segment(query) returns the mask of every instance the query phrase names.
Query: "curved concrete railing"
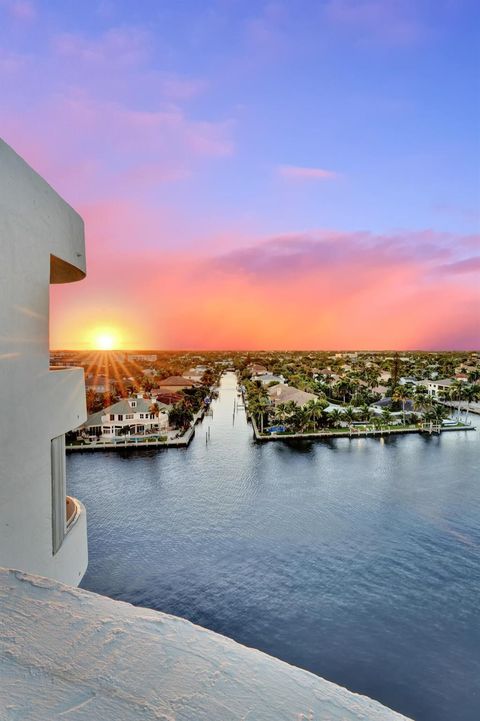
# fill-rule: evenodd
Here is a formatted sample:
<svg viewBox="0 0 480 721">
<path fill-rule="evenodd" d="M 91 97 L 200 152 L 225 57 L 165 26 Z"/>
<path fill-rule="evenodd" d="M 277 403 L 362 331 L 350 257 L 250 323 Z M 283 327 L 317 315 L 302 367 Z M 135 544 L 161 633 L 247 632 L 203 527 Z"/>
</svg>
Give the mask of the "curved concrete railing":
<svg viewBox="0 0 480 721">
<path fill-rule="evenodd" d="M 170 719 L 178 721 L 240 721 L 244 719 L 267 721 L 406 721 L 405 717 L 364 696 L 360 696 L 321 678 L 179 618 L 117 601 L 44 578 L 0 569 L 0 650 L 6 682 L 2 688 L 2 701 L 5 708 L 15 709 L 16 716 L 26 718 L 33 707 L 35 721 L 50 721 L 54 718 L 88 719 L 94 721 L 117 719 L 128 721 Z"/>
</svg>

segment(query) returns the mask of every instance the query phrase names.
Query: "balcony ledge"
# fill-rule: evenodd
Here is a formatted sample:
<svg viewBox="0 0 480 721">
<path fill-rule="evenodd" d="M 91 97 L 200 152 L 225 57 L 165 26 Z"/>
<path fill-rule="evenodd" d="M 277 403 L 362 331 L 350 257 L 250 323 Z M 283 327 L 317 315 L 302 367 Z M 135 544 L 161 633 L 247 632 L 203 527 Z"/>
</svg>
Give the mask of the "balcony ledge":
<svg viewBox="0 0 480 721">
<path fill-rule="evenodd" d="M 3 705 L 16 717 L 46 721 L 66 717 L 72 721 L 114 719 L 126 721 L 169 719 L 177 721 L 238 721 L 247 718 L 269 721 L 293 721 L 303 718 L 325 721 L 406 721 L 404 717 L 365 697 L 354 694 L 325 680 L 176 617 L 136 607 L 43 578 L 16 571 L 0 569 L 0 655 L 4 660 L 0 677 Z"/>
</svg>

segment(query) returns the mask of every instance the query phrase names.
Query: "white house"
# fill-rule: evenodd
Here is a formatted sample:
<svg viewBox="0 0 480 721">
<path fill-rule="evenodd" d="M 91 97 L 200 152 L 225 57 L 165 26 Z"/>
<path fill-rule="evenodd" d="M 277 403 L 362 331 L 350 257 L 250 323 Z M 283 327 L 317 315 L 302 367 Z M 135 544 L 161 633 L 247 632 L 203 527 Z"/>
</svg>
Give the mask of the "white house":
<svg viewBox="0 0 480 721">
<path fill-rule="evenodd" d="M 257 380 L 263 385 L 268 385 L 271 383 L 279 384 L 277 383 L 283 384 L 285 383 L 285 379 L 283 375 L 277 375 L 270 373 L 266 373 L 256 377 L 255 380 Z"/>
<path fill-rule="evenodd" d="M 0 414 L 0 565 L 47 576 L 72 585 L 79 583 L 87 567 L 86 511 L 81 502 L 66 495 L 65 432 L 77 427 L 86 418 L 84 372 L 77 368 L 53 368 L 49 366 L 49 284 L 78 281 L 85 277 L 85 251 L 83 222 L 74 210 L 6 144 L 0 140 L 0 407 L 9 411 Z"/>
<path fill-rule="evenodd" d="M 454 382 L 452 379 L 434 379 L 436 380 L 427 381 L 426 385 L 427 389 L 429 395 L 439 399 L 450 387 Z"/>
<path fill-rule="evenodd" d="M 168 429 L 168 406 L 151 400 L 147 400 L 142 397 L 135 397 L 124 399 L 104 409 L 89 416 L 85 422 L 80 426 L 80 430 L 84 430 L 90 435 L 112 440 L 114 437 L 126 433 L 141 434 L 156 431 L 162 432 Z M 159 408 L 158 416 L 150 410 L 154 402 Z"/>
</svg>

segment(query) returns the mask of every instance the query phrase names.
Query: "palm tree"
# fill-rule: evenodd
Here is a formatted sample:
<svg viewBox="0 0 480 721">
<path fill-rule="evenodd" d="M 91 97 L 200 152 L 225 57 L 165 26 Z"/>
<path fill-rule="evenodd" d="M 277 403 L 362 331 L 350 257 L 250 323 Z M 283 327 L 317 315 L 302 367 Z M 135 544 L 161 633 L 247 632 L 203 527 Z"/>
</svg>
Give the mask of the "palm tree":
<svg viewBox="0 0 480 721">
<path fill-rule="evenodd" d="M 392 418 L 392 414 L 389 409 L 383 407 L 382 412 L 382 419 L 385 426 L 388 426 L 391 422 Z"/>
<path fill-rule="evenodd" d="M 460 417 L 461 409 L 461 403 L 463 399 L 464 395 L 465 388 L 464 384 L 460 381 L 455 381 L 450 387 L 449 392 L 449 396 L 453 401 L 457 400 L 457 413 Z"/>
<path fill-rule="evenodd" d="M 413 394 L 414 406 L 416 410 L 423 408 L 428 397 L 428 392 L 426 387 L 422 385 L 417 385 Z"/>
<path fill-rule="evenodd" d="M 396 388 L 392 397 L 393 400 L 397 401 L 401 401 L 402 405 L 402 414 L 403 426 L 406 422 L 405 413 L 405 402 L 409 399 L 409 395 L 407 389 L 403 385 L 398 385 Z"/>
<path fill-rule="evenodd" d="M 371 411 L 370 407 L 366 404 L 362 404 L 362 405 L 359 410 L 360 410 L 362 418 L 363 419 L 367 421 L 370 420 Z"/>
<path fill-rule="evenodd" d="M 303 409 L 305 414 L 309 421 L 311 420 L 313 424 L 313 429 L 315 433 L 316 430 L 316 425 L 323 412 L 325 405 L 324 403 L 317 399 L 310 401 Z"/>
<path fill-rule="evenodd" d="M 343 403 L 347 402 L 346 401 L 346 396 L 352 392 L 353 387 L 351 382 L 349 379 L 343 378 L 336 383 L 334 389 L 336 396 L 341 396 L 343 399 Z"/>
<path fill-rule="evenodd" d="M 156 417 L 157 421 L 157 433 L 159 433 L 159 418 L 160 408 L 157 402 L 153 402 L 150 406 L 149 409 L 149 413 L 154 415 Z"/>
<path fill-rule="evenodd" d="M 480 386 L 476 384 L 466 387 L 463 392 L 464 398 L 467 403 L 465 419 L 465 423 L 468 423 L 468 419 L 470 408 L 470 404 L 479 400 L 480 396 Z"/>
<path fill-rule="evenodd" d="M 276 417 L 283 423 L 284 423 L 289 413 L 289 409 L 287 404 L 283 403 L 279 403 L 276 407 L 275 409 Z"/>
<path fill-rule="evenodd" d="M 350 430 L 352 426 L 352 425 L 356 418 L 356 415 L 355 410 L 352 406 L 348 406 L 344 411 L 344 415 L 343 413 L 344 418 L 347 422 L 349 427 Z"/>
<path fill-rule="evenodd" d="M 329 414 L 330 419 L 333 426 L 333 427 L 337 427 L 339 426 L 342 419 L 343 419 L 344 415 L 338 408 L 334 408 Z"/>
</svg>

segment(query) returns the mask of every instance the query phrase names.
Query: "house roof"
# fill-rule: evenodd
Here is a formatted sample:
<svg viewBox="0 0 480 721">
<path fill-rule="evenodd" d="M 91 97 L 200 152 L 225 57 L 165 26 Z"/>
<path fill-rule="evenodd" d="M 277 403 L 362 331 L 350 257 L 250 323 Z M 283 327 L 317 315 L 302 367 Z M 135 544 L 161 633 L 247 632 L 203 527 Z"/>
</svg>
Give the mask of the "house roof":
<svg viewBox="0 0 480 721">
<path fill-rule="evenodd" d="M 310 401 L 318 398 L 315 394 L 306 392 L 279 382 L 279 384 L 273 386 L 267 390 L 269 397 L 276 403 L 284 403 L 293 402 L 297 405 L 301 406 L 305 405 Z"/>
<path fill-rule="evenodd" d="M 157 385 L 160 387 L 170 386 L 187 387 L 195 386 L 199 386 L 202 384 L 190 379 L 186 378 L 182 376 L 171 376 L 162 380 L 158 381 Z"/>
<path fill-rule="evenodd" d="M 248 366 L 251 372 L 256 373 L 263 373 L 268 372 L 268 369 L 264 366 L 257 364 L 253 363 L 255 364 L 251 364 Z"/>
<path fill-rule="evenodd" d="M 164 392 L 155 393 L 156 399 L 159 403 L 170 405 L 180 402 L 184 398 L 183 394 L 173 391 L 162 391 Z"/>
</svg>

